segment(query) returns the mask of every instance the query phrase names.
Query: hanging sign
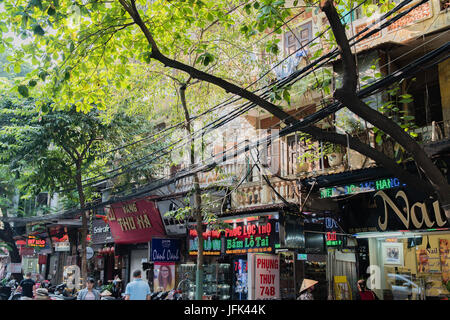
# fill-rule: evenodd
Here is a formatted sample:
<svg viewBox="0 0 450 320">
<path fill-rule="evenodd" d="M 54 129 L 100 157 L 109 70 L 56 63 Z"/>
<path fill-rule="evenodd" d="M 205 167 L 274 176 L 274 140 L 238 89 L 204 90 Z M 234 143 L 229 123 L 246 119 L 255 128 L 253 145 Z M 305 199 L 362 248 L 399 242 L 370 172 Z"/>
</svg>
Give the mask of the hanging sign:
<svg viewBox="0 0 450 320">
<path fill-rule="evenodd" d="M 55 248 L 55 252 L 69 252 L 70 250 L 70 243 L 69 241 L 65 241 L 63 242 L 55 242 L 54 244 Z"/>
<path fill-rule="evenodd" d="M 181 243 L 180 239 L 167 239 L 153 238 L 151 242 L 151 250 L 150 259 L 155 262 L 175 262 L 180 261 L 180 249 Z"/>
<path fill-rule="evenodd" d="M 46 246 L 46 242 L 45 239 L 40 239 L 36 237 L 32 236 L 29 236 L 26 242 L 26 244 L 28 247 L 32 247 L 43 248 Z"/>
<path fill-rule="evenodd" d="M 99 220 L 93 220 L 92 223 L 91 234 L 92 244 L 103 244 L 110 243 L 114 242 L 114 240 L 111 233 L 109 225 L 104 221 L 101 219 L 97 219 Z"/>
<path fill-rule="evenodd" d="M 280 259 L 278 255 L 260 254 L 256 254 L 248 253 L 249 271 L 249 292 L 250 290 L 249 300 L 276 299 L 280 299 Z"/>
<path fill-rule="evenodd" d="M 164 236 L 165 232 L 158 209 L 156 207 L 154 201 L 148 200 L 144 198 L 144 199 L 135 200 L 113 204 L 109 208 L 105 208 L 107 215 L 108 223 L 110 227 L 115 243 L 121 244 L 142 243 L 151 241 L 151 238 L 155 236 Z"/>
</svg>

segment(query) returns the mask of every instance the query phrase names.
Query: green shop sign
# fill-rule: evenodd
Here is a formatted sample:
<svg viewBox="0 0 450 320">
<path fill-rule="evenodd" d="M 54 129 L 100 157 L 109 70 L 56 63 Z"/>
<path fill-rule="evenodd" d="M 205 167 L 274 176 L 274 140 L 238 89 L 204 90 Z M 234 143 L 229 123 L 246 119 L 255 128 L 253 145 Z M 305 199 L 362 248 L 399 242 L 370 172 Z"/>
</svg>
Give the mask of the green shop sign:
<svg viewBox="0 0 450 320">
<path fill-rule="evenodd" d="M 274 220 L 270 220 L 266 223 L 261 224 L 257 221 L 250 221 L 246 224 L 238 222 L 234 228 L 227 228 L 220 233 L 207 231 L 203 234 L 204 254 L 207 255 L 234 254 L 259 253 L 269 253 L 274 251 L 274 246 L 279 242 L 278 227 L 278 222 Z M 189 232 L 190 237 L 189 242 L 189 255 L 197 255 L 198 251 L 198 240 L 197 233 L 193 228 Z"/>
<path fill-rule="evenodd" d="M 378 191 L 398 187 L 405 186 L 405 184 L 402 184 L 398 178 L 383 178 L 385 179 L 374 180 L 363 182 L 356 184 L 351 184 L 333 187 L 319 189 L 321 198 L 331 198 L 346 195 L 356 194 L 361 193 Z"/>
</svg>

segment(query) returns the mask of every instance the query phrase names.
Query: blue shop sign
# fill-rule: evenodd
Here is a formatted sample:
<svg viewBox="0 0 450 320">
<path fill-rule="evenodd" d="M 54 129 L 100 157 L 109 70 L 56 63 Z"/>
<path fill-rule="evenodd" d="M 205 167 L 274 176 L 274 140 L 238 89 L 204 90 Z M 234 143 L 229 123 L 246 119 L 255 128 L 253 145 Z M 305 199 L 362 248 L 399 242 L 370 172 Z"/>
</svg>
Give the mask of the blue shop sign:
<svg viewBox="0 0 450 320">
<path fill-rule="evenodd" d="M 150 259 L 155 262 L 175 262 L 180 261 L 180 247 L 181 243 L 180 239 L 171 239 L 153 238 L 152 241 Z"/>
</svg>

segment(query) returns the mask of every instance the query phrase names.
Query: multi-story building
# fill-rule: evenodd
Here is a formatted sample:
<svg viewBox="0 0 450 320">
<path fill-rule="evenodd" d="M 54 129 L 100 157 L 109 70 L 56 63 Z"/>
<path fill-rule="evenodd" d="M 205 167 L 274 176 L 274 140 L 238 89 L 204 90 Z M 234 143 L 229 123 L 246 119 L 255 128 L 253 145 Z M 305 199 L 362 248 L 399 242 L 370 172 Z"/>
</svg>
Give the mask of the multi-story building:
<svg viewBox="0 0 450 320">
<path fill-rule="evenodd" d="M 224 278 L 232 281 L 230 296 L 235 299 L 248 297 L 242 278 L 254 276 L 244 273 L 249 251 L 262 252 L 278 255 L 280 259 L 280 298 L 295 299 L 304 278 L 319 280 L 315 293 L 317 299 L 348 299 L 357 295 L 357 279 L 368 276 L 367 267 L 377 271 L 373 287 L 381 299 L 404 299 L 433 298 L 448 294 L 441 282 L 448 279 L 446 254 L 448 239 L 448 223 L 436 202 L 429 202 L 424 195 L 414 191 L 372 160 L 350 149 L 307 140 L 303 135 L 296 133 L 281 138 L 264 151 L 259 160 L 255 154 L 247 156 L 246 161 L 223 164 L 222 167 L 240 182 L 230 196 L 230 209 L 220 218 L 237 228 L 241 225 L 265 225 L 272 222 L 277 234 L 269 240 L 268 247 L 245 247 L 245 239 L 230 236 L 231 232 L 221 239 L 224 247 L 207 250 L 208 262 L 218 271 L 230 264 L 235 271 Z M 359 76 L 359 88 L 396 71 L 418 58 L 448 42 L 449 15 L 444 2 L 435 0 L 425 2 L 393 23 L 352 47 L 356 59 Z M 445 58 L 397 84 L 363 99 L 381 112 L 388 107 L 401 119 L 410 121 L 408 129 L 413 130 L 426 151 L 444 169 L 448 167 L 449 102 L 448 97 L 448 62 Z M 273 77 L 279 80 L 288 77 L 331 49 L 325 39 L 315 37 L 328 26 L 325 15 L 316 8 L 306 8 L 291 21 L 280 38 L 281 49 L 280 58 L 281 64 L 275 65 Z M 285 105 L 284 110 L 299 119 L 317 111 L 329 102 L 334 88 L 338 88 L 343 69 L 338 56 L 328 64 L 292 85 L 290 105 Z M 345 109 L 318 123 L 321 128 L 355 136 L 393 158 L 398 157 L 397 148 L 392 140 L 378 138 L 370 124 Z M 240 141 L 230 141 L 218 151 L 239 145 L 244 132 L 259 132 L 272 133 L 284 126 L 277 118 L 253 108 L 240 119 Z M 364 34 L 357 34 L 373 22 L 376 27 L 387 20 L 377 21 L 382 15 L 372 5 L 370 18 L 361 8 L 346 16 L 348 38 L 360 39 Z M 188 178 L 175 183 L 176 190 L 188 190 L 192 180 Z M 213 174 L 201 174 L 202 188 L 216 181 Z M 396 262 L 385 255 L 388 251 L 403 254 Z M 218 292 L 224 285 L 217 283 L 209 292 Z M 413 1 L 399 11 L 404 12 L 419 2 Z M 413 173 L 415 168 L 405 159 L 405 167 Z M 407 218 L 399 211 L 405 204 L 406 200 Z M 385 212 L 391 224 L 382 225 Z M 431 249 L 425 246 L 429 238 Z M 183 265 L 183 270 L 189 270 L 189 265 Z M 420 219 L 419 208 L 424 216 Z"/>
</svg>

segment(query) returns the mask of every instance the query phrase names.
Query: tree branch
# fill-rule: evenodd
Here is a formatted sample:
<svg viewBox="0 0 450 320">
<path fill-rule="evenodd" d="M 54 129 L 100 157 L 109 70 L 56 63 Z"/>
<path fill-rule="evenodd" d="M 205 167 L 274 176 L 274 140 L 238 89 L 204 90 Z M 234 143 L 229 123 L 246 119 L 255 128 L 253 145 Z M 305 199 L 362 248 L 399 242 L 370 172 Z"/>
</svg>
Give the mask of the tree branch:
<svg viewBox="0 0 450 320">
<path fill-rule="evenodd" d="M 414 139 L 399 126 L 381 113 L 371 108 L 356 95 L 356 81 L 357 77 L 356 64 L 350 49 L 349 42 L 346 36 L 345 31 L 334 6 L 332 0 L 323 0 L 321 7 L 329 21 L 337 42 L 343 62 L 343 86 L 335 91 L 334 97 L 342 103 L 351 111 L 370 123 L 390 136 L 402 146 L 406 150 L 411 153 L 417 163 L 434 186 L 439 197 L 447 209 L 444 209 L 448 220 L 450 221 L 450 209 L 446 206 L 450 204 L 450 186 L 441 172 Z"/>
</svg>

